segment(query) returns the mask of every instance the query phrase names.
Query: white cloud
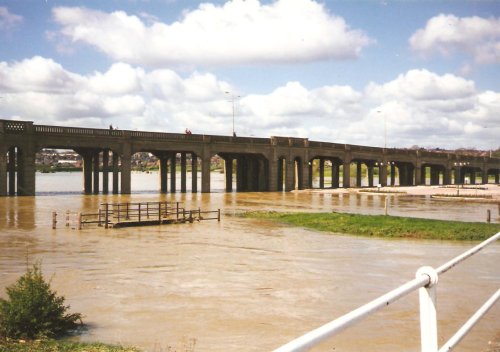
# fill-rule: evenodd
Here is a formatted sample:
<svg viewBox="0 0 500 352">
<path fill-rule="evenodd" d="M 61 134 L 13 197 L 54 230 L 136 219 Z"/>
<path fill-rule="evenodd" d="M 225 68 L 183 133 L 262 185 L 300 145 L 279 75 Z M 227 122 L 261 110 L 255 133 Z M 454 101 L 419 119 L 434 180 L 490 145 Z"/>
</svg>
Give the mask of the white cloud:
<svg viewBox="0 0 500 352">
<path fill-rule="evenodd" d="M 141 82 L 145 72 L 141 69 L 133 69 L 130 65 L 122 63 L 114 63 L 108 71 L 103 74 L 96 72 L 93 76 L 89 78 L 89 86 L 94 92 L 107 94 L 118 95 L 133 93 L 137 92 L 141 90 Z"/>
<path fill-rule="evenodd" d="M 109 13 L 78 7 L 58 7 L 53 10 L 54 20 L 62 26 L 61 34 L 75 42 L 81 42 L 91 45 L 116 60 L 155 67 L 173 65 L 207 65 L 273 63 L 306 62 L 334 59 L 340 60 L 357 58 L 363 48 L 374 41 L 360 30 L 352 30 L 342 18 L 329 13 L 324 6 L 312 0 L 278 0 L 269 4 L 262 4 L 257 0 L 231 0 L 220 6 L 207 3 L 200 4 L 197 9 L 186 13 L 179 21 L 169 24 L 159 22 L 150 17 L 147 21 L 153 24 L 146 24 L 137 16 L 129 15 L 122 11 Z"/>
<path fill-rule="evenodd" d="M 367 126 L 378 127 L 379 135 L 382 136 L 384 119 L 386 120 L 388 133 L 389 145 L 400 145 L 417 144 L 423 146 L 456 147 L 472 146 L 483 147 L 488 146 L 497 148 L 498 138 L 492 136 L 500 134 L 500 123 L 497 119 L 500 105 L 500 94 L 493 92 L 478 92 L 473 82 L 450 74 L 440 75 L 424 70 L 411 70 L 392 81 L 382 84 L 370 83 L 365 90 L 366 97 L 374 106 L 366 121 Z M 379 145 L 383 139 L 379 136 Z"/>
<path fill-rule="evenodd" d="M 230 135 L 232 130 L 232 102 L 226 90 L 242 97 L 235 100 L 235 125 L 238 135 L 268 137 L 273 135 L 305 137 L 311 140 L 378 146 L 383 146 L 386 125 L 388 146 L 408 147 L 415 145 L 446 148 L 459 147 L 497 148 L 500 131 L 500 91 L 478 91 L 473 81 L 449 74 L 441 75 L 425 70 L 411 70 L 385 83 L 368 83 L 363 91 L 358 91 L 349 86 L 334 85 L 308 89 L 299 82 L 289 82 L 265 94 L 246 94 L 210 73 L 197 72 L 185 77 L 166 69 L 146 70 L 123 63 L 115 63 L 107 71 L 81 75 L 70 72 L 52 60 L 39 57 L 11 63 L 0 62 L 0 117 L 32 120 L 39 124 L 54 124 L 106 128 L 110 123 L 121 128 L 182 133 L 186 127 L 195 133 Z"/>
<path fill-rule="evenodd" d="M 143 90 L 139 87 L 140 78 L 133 79 L 134 71 L 139 77 L 142 70 L 135 71 L 130 66 L 123 64 L 114 64 L 105 74 L 97 73 L 88 77 L 67 71 L 62 66 L 51 59 L 36 56 L 30 59 L 12 63 L 0 62 L 0 92 L 3 98 L 2 105 L 4 111 L 10 112 L 11 116 L 19 115 L 28 120 L 41 120 L 45 123 L 58 122 L 75 123 L 90 119 L 94 122 L 100 122 L 101 127 L 106 124 L 102 119 L 119 116 L 128 117 L 141 114 L 144 109 L 144 102 L 142 96 L 132 94 Z"/>
<path fill-rule="evenodd" d="M 10 13 L 7 7 L 4 7 L 0 6 L 0 31 L 5 32 L 3 33 L 8 32 L 14 29 L 18 26 L 23 22 L 23 17 L 15 14 Z"/>
<path fill-rule="evenodd" d="M 5 89 L 13 91 L 30 91 L 50 93 L 65 92 L 74 90 L 76 85 L 81 84 L 82 77 L 78 75 L 67 71 L 59 64 L 50 59 L 44 58 L 36 55 L 35 57 L 11 64 L 4 62 L 0 62 L 0 89 Z"/>
<path fill-rule="evenodd" d="M 481 64 L 500 64 L 500 18 L 465 17 L 461 18 L 451 15 L 439 14 L 441 15 L 431 18 L 427 23 L 425 28 L 417 30 L 409 39 L 410 47 L 416 52 L 425 57 L 427 57 L 437 54 L 449 56 L 457 52 L 471 55 L 476 63 Z"/>
</svg>

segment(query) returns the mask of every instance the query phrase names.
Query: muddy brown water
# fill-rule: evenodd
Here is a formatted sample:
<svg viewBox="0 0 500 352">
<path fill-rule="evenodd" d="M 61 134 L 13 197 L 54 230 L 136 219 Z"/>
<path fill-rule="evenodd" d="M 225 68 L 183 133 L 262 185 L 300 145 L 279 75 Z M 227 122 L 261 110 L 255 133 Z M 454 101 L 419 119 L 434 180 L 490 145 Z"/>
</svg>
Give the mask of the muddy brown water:
<svg viewBox="0 0 500 352">
<path fill-rule="evenodd" d="M 147 351 L 167 351 L 171 348 L 180 351 L 266 351 L 274 349 L 296 337 L 360 306 L 413 278 L 417 269 L 423 265 L 439 266 L 476 243 L 373 239 L 329 234 L 232 216 L 246 210 L 342 211 L 383 214 L 384 198 L 378 195 L 289 193 L 268 193 L 155 194 L 156 174 L 133 174 L 133 187 L 138 192 L 128 196 L 84 196 L 78 193 L 81 182 L 79 174 L 37 175 L 39 195 L 35 197 L 0 197 L 0 296 L 5 297 L 4 287 L 13 283 L 25 271 L 27 255 L 30 261 L 41 260 L 45 276 L 52 279 L 52 287 L 66 298 L 73 311 L 83 313 L 89 328 L 76 339 L 137 346 Z M 61 215 L 57 230 L 51 230 L 51 211 L 93 211 L 104 201 L 153 201 L 158 200 L 181 201 L 189 208 L 222 209 L 223 220 L 190 224 L 118 229 L 87 228 L 81 231 L 65 227 Z M 440 277 L 438 288 L 439 341 L 442 345 L 500 286 L 500 244 L 495 244 Z M 314 351 L 419 351 L 418 296 L 415 292 L 317 347 Z M 390 214 L 482 222 L 488 205 L 437 201 L 426 197 L 390 196 Z M 481 351 L 500 330 L 500 307 L 498 303 L 460 344 L 455 351 Z M 212 183 L 215 187 L 223 182 L 216 177 Z"/>
</svg>

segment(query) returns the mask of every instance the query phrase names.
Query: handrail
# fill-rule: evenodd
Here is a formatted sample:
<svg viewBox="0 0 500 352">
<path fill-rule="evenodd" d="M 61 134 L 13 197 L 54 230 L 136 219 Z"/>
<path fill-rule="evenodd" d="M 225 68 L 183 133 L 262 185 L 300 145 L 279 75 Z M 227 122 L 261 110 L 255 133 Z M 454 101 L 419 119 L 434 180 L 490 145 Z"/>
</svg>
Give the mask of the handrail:
<svg viewBox="0 0 500 352">
<path fill-rule="evenodd" d="M 417 272 L 416 278 L 356 309 L 326 324 L 303 335 L 274 350 L 274 352 L 290 352 L 305 351 L 326 339 L 333 336 L 374 312 L 396 301 L 414 291 L 420 288 L 420 308 L 422 343 L 422 352 L 438 352 L 437 346 L 437 327 L 435 307 L 435 285 L 438 279 L 438 274 L 444 273 L 466 259 L 500 238 L 500 231 L 498 233 L 469 250 L 444 264 L 435 270 L 429 267 L 422 267 Z M 462 327 L 439 351 L 440 352 L 450 351 L 477 322 L 495 303 L 500 297 L 500 288 Z"/>
<path fill-rule="evenodd" d="M 483 305 L 448 341 L 448 342 L 439 349 L 439 352 L 444 352 L 451 351 L 462 339 L 472 328 L 479 320 L 483 316 L 487 313 L 489 309 L 493 306 L 500 297 L 500 289 L 498 289 L 495 294 L 490 297 Z"/>
</svg>

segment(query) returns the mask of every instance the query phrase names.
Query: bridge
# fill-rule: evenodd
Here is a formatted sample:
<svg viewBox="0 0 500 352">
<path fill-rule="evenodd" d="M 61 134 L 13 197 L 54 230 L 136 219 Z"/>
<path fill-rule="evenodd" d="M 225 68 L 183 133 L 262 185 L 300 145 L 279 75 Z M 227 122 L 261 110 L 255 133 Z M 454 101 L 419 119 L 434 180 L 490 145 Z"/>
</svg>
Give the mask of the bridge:
<svg viewBox="0 0 500 352">
<path fill-rule="evenodd" d="M 150 152 L 158 158 L 160 167 L 159 178 L 159 193 L 175 192 L 177 188 L 177 166 L 180 165 L 180 192 L 187 192 L 188 168 L 191 175 L 191 192 L 210 192 L 210 171 L 212 158 L 217 155 L 225 161 L 225 192 L 233 192 L 233 177 L 236 191 L 287 191 L 312 188 L 315 171 L 320 174 L 316 188 L 360 187 L 364 184 L 370 186 L 377 184 L 406 186 L 427 184 L 434 185 L 462 184 L 466 181 L 471 184 L 499 183 L 500 167 L 500 158 L 471 156 L 454 153 L 392 148 L 385 148 L 311 141 L 307 138 L 279 137 L 262 138 L 154 132 L 37 125 L 30 121 L 0 120 L 0 195 L 35 195 L 35 163 L 36 153 L 44 148 L 71 149 L 81 155 L 83 160 L 83 192 L 87 194 L 110 193 L 109 184 L 111 180 L 111 193 L 131 194 L 131 166 L 132 155 L 139 152 Z M 201 172 L 201 187 L 198 187 L 198 172 Z"/>
</svg>

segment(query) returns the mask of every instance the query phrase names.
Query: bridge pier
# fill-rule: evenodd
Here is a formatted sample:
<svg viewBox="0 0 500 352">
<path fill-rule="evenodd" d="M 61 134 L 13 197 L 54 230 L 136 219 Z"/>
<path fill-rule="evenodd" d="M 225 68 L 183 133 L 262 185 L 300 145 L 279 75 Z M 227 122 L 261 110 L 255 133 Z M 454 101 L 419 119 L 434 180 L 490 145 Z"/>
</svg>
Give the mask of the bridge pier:
<svg viewBox="0 0 500 352">
<path fill-rule="evenodd" d="M 170 191 L 171 193 L 175 193 L 176 191 L 176 167 L 177 153 L 175 152 L 173 152 L 170 158 Z"/>
<path fill-rule="evenodd" d="M 445 167 L 443 170 L 443 184 L 446 185 L 450 185 L 451 183 L 451 174 L 452 170 L 448 167 Z"/>
<path fill-rule="evenodd" d="M 379 182 L 383 187 L 387 186 L 387 163 L 383 161 L 379 165 Z"/>
<path fill-rule="evenodd" d="M 290 157 L 290 158 L 286 159 L 285 166 L 286 166 L 285 175 L 285 191 L 287 192 L 291 191 L 295 189 L 295 160 L 294 160 Z"/>
<path fill-rule="evenodd" d="M 319 160 L 319 187 L 320 189 L 324 189 L 325 188 L 324 183 L 325 177 L 324 172 L 325 174 L 325 159 L 321 158 Z"/>
<path fill-rule="evenodd" d="M 373 163 L 369 162 L 367 165 L 368 181 L 368 185 L 369 187 L 373 187 L 374 183 L 374 172 Z"/>
<path fill-rule="evenodd" d="M 93 156 L 92 154 L 93 162 L 93 193 L 95 194 L 99 194 L 99 167 L 99 151 L 94 151 Z"/>
<path fill-rule="evenodd" d="M 164 154 L 159 154 L 157 156 L 159 160 L 159 167 L 160 187 L 160 192 L 164 194 L 165 193 L 167 193 L 168 189 L 167 190 L 168 180 L 168 157 Z"/>
<path fill-rule="evenodd" d="M 225 171 L 225 186 L 226 192 L 232 192 L 233 190 L 233 158 L 229 157 L 225 157 L 224 159 Z"/>
<path fill-rule="evenodd" d="M 476 183 L 476 170 L 474 169 L 471 170 L 470 183 L 471 185 L 475 185 Z"/>
<path fill-rule="evenodd" d="M 118 168 L 119 157 L 118 153 L 116 151 L 112 151 L 112 193 L 114 194 L 118 194 L 119 192 L 119 166 Z"/>
<path fill-rule="evenodd" d="M 108 194 L 109 192 L 109 151 L 110 150 L 106 149 L 103 151 L 102 158 L 102 193 L 104 194 Z"/>
<path fill-rule="evenodd" d="M 181 193 L 186 193 L 187 189 L 186 184 L 187 164 L 186 152 L 184 152 L 180 153 L 181 157 L 180 163 L 181 161 Z"/>
<path fill-rule="evenodd" d="M 438 168 L 435 166 L 431 166 L 430 169 L 430 184 L 433 185 L 439 185 L 440 176 L 440 172 Z"/>
<path fill-rule="evenodd" d="M 11 196 L 16 194 L 16 147 L 12 147 L 9 149 L 8 160 L 8 181 L 9 195 L 12 195 Z"/>
<path fill-rule="evenodd" d="M 486 166 L 483 166 L 482 171 L 482 176 L 481 174 L 482 178 L 481 183 L 483 184 L 487 184 L 488 182 L 488 171 Z"/>
<path fill-rule="evenodd" d="M 339 188 L 340 180 L 340 165 L 338 162 L 334 162 L 332 159 L 332 188 Z"/>
<path fill-rule="evenodd" d="M 0 146 L 0 196 L 7 196 L 8 189 L 7 186 L 7 181 L 8 177 L 7 170 L 7 159 L 8 161 L 7 153 L 7 149 Z"/>
<path fill-rule="evenodd" d="M 343 163 L 343 176 L 342 181 L 343 179 L 342 186 L 344 188 L 350 188 L 350 170 L 351 158 L 349 157 L 345 157 Z"/>
<path fill-rule="evenodd" d="M 356 167 L 356 182 L 355 187 L 361 187 L 362 185 L 362 163 L 361 161 L 357 161 L 356 163 L 355 161 Z"/>
<path fill-rule="evenodd" d="M 201 192 L 204 193 L 210 193 L 210 174 L 211 156 L 206 154 L 202 156 L 201 160 L 201 164 L 202 170 L 201 169 L 202 177 Z"/>
<path fill-rule="evenodd" d="M 395 167 L 394 162 L 391 162 L 390 165 L 390 184 L 391 186 L 395 186 Z"/>
<path fill-rule="evenodd" d="M 196 154 L 195 153 L 191 153 L 191 162 L 192 182 L 192 193 L 197 193 L 198 191 L 198 175 L 197 177 L 198 171 L 197 173 L 198 165 L 198 158 Z"/>
</svg>

